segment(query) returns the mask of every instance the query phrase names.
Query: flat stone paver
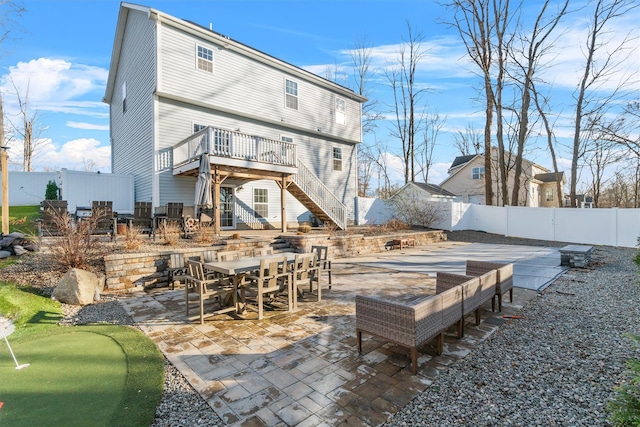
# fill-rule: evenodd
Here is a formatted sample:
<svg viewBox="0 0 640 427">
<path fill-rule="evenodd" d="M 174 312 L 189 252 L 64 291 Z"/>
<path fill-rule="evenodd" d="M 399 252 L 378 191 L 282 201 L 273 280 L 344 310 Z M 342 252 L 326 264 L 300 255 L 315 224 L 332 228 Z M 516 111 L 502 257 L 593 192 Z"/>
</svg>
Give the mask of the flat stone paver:
<svg viewBox="0 0 640 427">
<path fill-rule="evenodd" d="M 392 256 L 407 259 L 407 271 L 389 267 L 389 262 L 375 263 L 380 257 L 373 256 L 360 259 L 334 260 L 332 290 L 324 283 L 321 302 L 301 299 L 296 312 L 267 310 L 263 320 L 257 320 L 257 313 L 241 317 L 224 314 L 206 320 L 204 325 L 189 323 L 185 315 L 184 290 L 153 289 L 121 299 L 122 305 L 135 321 L 224 421 L 230 425 L 358 425 L 377 426 L 408 403 L 418 393 L 427 389 L 441 371 L 470 352 L 473 347 L 487 338 L 505 321 L 502 314 L 514 314 L 537 294 L 534 290 L 515 288 L 513 304 L 505 299 L 502 313 L 491 313 L 491 302 L 485 304 L 480 325 L 476 327 L 473 316 L 466 318 L 465 337 L 457 339 L 454 325 L 446 335 L 443 355 L 436 355 L 434 342 L 420 349 L 417 375 L 412 375 L 409 349 L 363 334 L 363 354 L 357 353 L 355 329 L 355 294 L 389 296 L 410 299 L 435 292 L 435 278 L 423 272 L 416 272 L 418 261 L 412 267 L 411 257 L 428 252 L 423 246 L 394 252 Z M 469 251 L 468 243 L 442 242 L 430 250 Z M 390 260 L 398 266 L 399 260 Z"/>
</svg>

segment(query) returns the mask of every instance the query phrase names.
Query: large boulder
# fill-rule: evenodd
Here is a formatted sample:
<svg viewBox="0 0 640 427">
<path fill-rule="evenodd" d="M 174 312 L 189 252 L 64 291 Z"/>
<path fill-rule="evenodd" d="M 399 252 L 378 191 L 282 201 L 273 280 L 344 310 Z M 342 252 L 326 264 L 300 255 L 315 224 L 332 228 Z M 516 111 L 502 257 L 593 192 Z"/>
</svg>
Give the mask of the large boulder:
<svg viewBox="0 0 640 427">
<path fill-rule="evenodd" d="M 55 288 L 52 295 L 53 298 L 63 303 L 74 305 L 88 305 L 100 299 L 100 293 L 104 290 L 105 278 L 85 270 L 73 268 L 64 275 Z"/>
</svg>

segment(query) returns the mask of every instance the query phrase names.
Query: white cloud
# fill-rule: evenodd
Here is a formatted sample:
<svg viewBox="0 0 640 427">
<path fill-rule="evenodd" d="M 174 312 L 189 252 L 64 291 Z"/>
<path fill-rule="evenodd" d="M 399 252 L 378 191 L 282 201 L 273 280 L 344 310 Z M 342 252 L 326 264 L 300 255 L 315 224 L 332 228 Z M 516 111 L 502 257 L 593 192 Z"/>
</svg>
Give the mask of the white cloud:
<svg viewBox="0 0 640 427">
<path fill-rule="evenodd" d="M 28 97 L 31 108 L 43 112 L 60 112 L 89 115 L 96 115 L 104 117 L 108 108 L 106 104 L 96 101 L 83 101 L 88 96 L 100 99 L 105 87 L 108 74 L 108 70 L 98 67 L 71 63 L 62 59 L 39 58 L 26 62 L 20 62 L 14 66 L 10 66 L 8 74 L 3 75 L 0 82 L 4 103 L 9 115 L 17 109 L 16 87 L 24 100 L 28 88 Z"/>
<path fill-rule="evenodd" d="M 78 122 L 72 121 L 70 121 L 66 123 L 67 126 L 72 128 L 90 130 L 99 130 L 108 131 L 110 126 L 106 125 L 99 125 L 91 123 Z"/>
<path fill-rule="evenodd" d="M 85 170 L 87 164 L 94 163 L 94 170 L 99 170 L 105 172 L 111 172 L 111 151 L 110 146 L 102 146 L 100 141 L 92 138 L 82 138 L 69 141 L 58 147 L 49 139 L 40 145 L 40 149 L 34 158 L 34 170 L 57 170 L 64 167 L 73 170 Z"/>
</svg>

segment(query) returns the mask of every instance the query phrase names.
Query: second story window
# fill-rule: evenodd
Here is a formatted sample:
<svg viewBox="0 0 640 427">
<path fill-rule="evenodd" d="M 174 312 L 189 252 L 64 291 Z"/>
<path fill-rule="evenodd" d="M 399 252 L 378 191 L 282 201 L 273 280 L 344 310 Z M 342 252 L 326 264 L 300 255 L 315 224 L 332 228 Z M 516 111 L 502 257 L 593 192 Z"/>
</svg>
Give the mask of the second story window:
<svg viewBox="0 0 640 427">
<path fill-rule="evenodd" d="M 483 167 L 476 167 L 472 169 L 472 179 L 475 180 L 479 180 L 484 178 L 485 172 L 485 168 Z"/>
<path fill-rule="evenodd" d="M 285 107 L 293 109 L 298 110 L 298 85 L 296 82 L 286 79 L 285 82 Z"/>
<path fill-rule="evenodd" d="M 342 171 L 342 149 L 340 148 L 334 147 L 333 150 L 333 170 L 336 171 Z"/>
<path fill-rule="evenodd" d="M 340 98 L 336 98 L 335 101 L 335 122 L 338 124 L 345 124 L 345 113 L 346 109 L 345 100 Z"/>
<path fill-rule="evenodd" d="M 554 193 L 552 188 L 547 188 L 545 194 L 546 192 L 546 201 L 553 201 L 554 199 Z"/>
<path fill-rule="evenodd" d="M 213 74 L 213 50 L 199 45 L 197 47 L 197 69 L 205 71 Z"/>
</svg>

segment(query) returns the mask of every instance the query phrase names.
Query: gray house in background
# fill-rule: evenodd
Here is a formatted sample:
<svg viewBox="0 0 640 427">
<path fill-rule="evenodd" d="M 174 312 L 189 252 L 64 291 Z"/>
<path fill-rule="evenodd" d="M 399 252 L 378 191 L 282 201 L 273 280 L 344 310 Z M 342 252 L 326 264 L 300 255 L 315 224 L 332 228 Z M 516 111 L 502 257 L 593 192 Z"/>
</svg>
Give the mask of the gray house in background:
<svg viewBox="0 0 640 427">
<path fill-rule="evenodd" d="M 216 224 L 216 229 L 232 229 L 277 227 L 317 220 L 344 228 L 353 217 L 354 201 L 357 194 L 357 144 L 361 142 L 361 105 L 366 99 L 346 88 L 203 27 L 144 6 L 122 3 L 120 7 L 106 93 L 103 101 L 110 105 L 110 129 L 113 173 L 135 175 L 135 201 L 151 201 L 156 209 L 170 202 L 182 202 L 186 207 L 195 205 L 195 188 L 200 157 L 205 155 L 211 165 Z"/>
</svg>

